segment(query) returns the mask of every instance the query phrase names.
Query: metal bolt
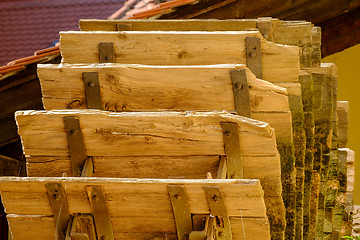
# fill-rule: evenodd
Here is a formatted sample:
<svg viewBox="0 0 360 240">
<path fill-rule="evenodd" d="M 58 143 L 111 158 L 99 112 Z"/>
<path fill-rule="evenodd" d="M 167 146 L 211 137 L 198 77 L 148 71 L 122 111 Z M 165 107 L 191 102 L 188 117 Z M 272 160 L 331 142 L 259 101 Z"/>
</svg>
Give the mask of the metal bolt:
<svg viewBox="0 0 360 240">
<path fill-rule="evenodd" d="M 89 81 L 88 84 L 88 86 L 93 87 L 95 86 L 95 83 L 93 81 Z"/>
<path fill-rule="evenodd" d="M 93 200 L 98 200 L 98 196 L 95 194 L 93 194 L 92 197 Z"/>
<path fill-rule="evenodd" d="M 252 46 L 252 49 L 255 50 L 256 50 L 256 46 Z"/>
<path fill-rule="evenodd" d="M 256 53 L 254 52 L 250 52 L 249 56 L 252 57 L 256 57 Z"/>
<path fill-rule="evenodd" d="M 226 136 L 229 136 L 230 135 L 230 131 L 226 131 L 224 132 Z"/>
<path fill-rule="evenodd" d="M 236 83 L 235 86 L 235 88 L 239 90 L 243 88 L 243 84 L 241 83 Z"/>
<path fill-rule="evenodd" d="M 54 193 L 53 196 L 54 199 L 58 199 L 58 194 L 56 193 Z"/>
<path fill-rule="evenodd" d="M 181 197 L 177 194 L 175 194 L 174 197 L 175 199 L 179 199 Z"/>
<path fill-rule="evenodd" d="M 218 201 L 218 197 L 215 193 L 212 197 L 212 198 L 216 203 Z"/>
<path fill-rule="evenodd" d="M 77 130 L 75 129 L 71 129 L 70 133 L 73 135 L 77 134 Z"/>
<path fill-rule="evenodd" d="M 225 237 L 225 234 L 223 232 L 219 232 L 218 235 L 218 237 L 223 238 Z"/>
</svg>

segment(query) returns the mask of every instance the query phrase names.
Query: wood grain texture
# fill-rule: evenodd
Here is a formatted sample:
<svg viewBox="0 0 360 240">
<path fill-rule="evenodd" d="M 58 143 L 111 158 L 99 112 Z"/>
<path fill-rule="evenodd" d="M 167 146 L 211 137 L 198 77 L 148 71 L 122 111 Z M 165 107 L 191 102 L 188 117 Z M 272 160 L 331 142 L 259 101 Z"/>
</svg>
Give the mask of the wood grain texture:
<svg viewBox="0 0 360 240">
<path fill-rule="evenodd" d="M 290 45 L 298 46 L 300 51 L 300 67 L 309 67 L 313 66 L 312 62 L 313 48 L 313 44 L 318 45 L 321 43 L 312 38 L 312 30 L 313 24 L 305 21 L 281 21 L 275 18 L 259 18 L 257 19 L 228 19 L 224 20 L 210 19 L 188 19 L 156 20 L 146 20 L 130 19 L 124 20 L 120 19 L 108 20 L 83 19 L 78 22 L 82 31 L 117 31 L 117 24 L 122 24 L 131 25 L 131 31 L 243 31 L 247 29 L 251 29 L 258 28 L 259 30 L 265 38 L 276 43 Z M 265 20 L 269 25 L 262 30 L 261 25 Z M 266 34 L 263 30 L 269 31 Z M 320 60 L 320 53 L 318 57 Z"/>
<path fill-rule="evenodd" d="M 135 239 L 147 239 L 159 236 L 164 240 L 167 234 L 173 240 L 176 233 L 175 224 L 169 196 L 167 190 L 168 184 L 183 184 L 189 199 L 190 211 L 195 214 L 209 214 L 209 209 L 203 188 L 203 186 L 219 186 L 225 197 L 227 210 L 230 217 L 231 224 L 234 229 L 233 234 L 233 239 L 243 239 L 242 230 L 244 226 L 245 234 L 252 239 L 261 238 L 270 240 L 268 221 L 266 217 L 262 191 L 259 180 L 173 180 L 94 178 L 0 178 L 0 189 L 7 212 L 11 230 L 16 239 L 25 239 L 24 228 L 19 227 L 23 224 L 30 230 L 27 237 L 31 236 L 35 239 L 54 239 L 55 225 L 45 187 L 45 183 L 54 182 L 61 183 L 65 191 L 71 214 L 76 213 L 91 213 L 90 205 L 84 188 L 89 185 L 101 185 L 104 190 L 114 232 L 115 239 L 129 239 L 129 234 Z M 34 231 L 40 227 L 44 227 L 45 231 Z"/>
<path fill-rule="evenodd" d="M 299 71 L 299 54 L 298 47 L 281 45 L 269 42 L 262 38 L 260 33 L 256 31 L 235 32 L 145 32 L 130 31 L 128 32 L 80 32 L 71 31 L 60 33 L 61 50 L 63 59 L 63 63 L 95 63 L 99 62 L 98 49 L 98 43 L 103 42 L 113 42 L 116 56 L 116 62 L 120 63 L 133 64 L 170 65 L 193 65 L 226 64 L 233 63 L 246 64 L 245 41 L 245 37 L 256 37 L 261 38 L 262 49 L 263 75 L 263 79 L 270 82 L 296 82 Z"/>
<path fill-rule="evenodd" d="M 277 154 L 273 129 L 266 123 L 223 112 L 133 112 L 114 113 L 94 110 L 71 110 L 29 111 L 17 111 L 16 117 L 24 148 L 25 155 L 50 156 L 65 156 L 69 154 L 63 120 L 63 116 L 75 116 L 79 117 L 84 137 L 84 142 L 89 156 L 180 156 L 207 155 L 224 155 L 222 133 L 219 121 L 232 121 L 238 123 L 241 143 L 240 149 L 243 155 L 264 156 Z M 37 136 L 34 142 L 33 136 Z"/>
<path fill-rule="evenodd" d="M 219 163 L 219 156 L 225 154 L 222 132 L 220 121 L 231 121 L 239 124 L 240 150 L 243 158 L 245 178 L 260 178 L 264 191 L 270 224 L 276 224 L 280 230 L 285 226 L 284 219 L 284 206 L 281 197 L 282 193 L 281 188 L 280 158 L 277 151 L 275 136 L 272 128 L 266 123 L 222 112 L 132 112 L 114 113 L 92 110 L 59 110 L 57 111 L 32 111 L 18 112 L 16 116 L 25 152 L 28 158 L 27 167 L 30 176 L 56 176 L 69 175 L 71 171 L 67 142 L 62 117 L 71 115 L 79 118 L 83 133 L 88 156 L 92 156 L 94 160 L 95 176 L 133 177 L 180 178 L 205 178 L 208 171 L 215 176 Z M 38 136 L 34 142 L 32 136 Z"/>
<path fill-rule="evenodd" d="M 39 65 L 38 72 L 42 88 L 44 105 L 47 110 L 77 108 L 86 108 L 85 93 L 82 72 L 97 72 L 99 76 L 101 98 L 102 98 L 102 110 L 124 111 L 159 110 L 226 110 L 230 111 L 235 110 L 233 90 L 230 73 L 231 69 L 245 69 L 250 90 L 251 110 L 264 112 L 289 111 L 286 89 L 258 79 L 243 65 L 219 65 L 197 66 L 157 66 L 135 65 L 108 64 L 75 65 L 61 64 L 59 65 Z"/>
</svg>

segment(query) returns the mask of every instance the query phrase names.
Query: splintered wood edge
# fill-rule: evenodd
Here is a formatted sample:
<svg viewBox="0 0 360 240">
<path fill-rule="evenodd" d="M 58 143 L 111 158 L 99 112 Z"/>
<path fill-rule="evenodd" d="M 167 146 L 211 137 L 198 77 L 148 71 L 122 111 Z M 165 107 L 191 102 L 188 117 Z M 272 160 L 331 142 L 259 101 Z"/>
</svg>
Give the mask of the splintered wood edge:
<svg viewBox="0 0 360 240">
<path fill-rule="evenodd" d="M 205 184 L 226 184 L 247 185 L 251 185 L 260 186 L 260 180 L 256 179 L 150 179 L 128 178 L 108 178 L 86 177 L 31 177 L 0 177 L 0 183 L 14 183 L 31 182 L 46 183 L 50 182 L 69 183 L 84 183 L 88 184 L 97 183 L 120 183 L 157 184 L 155 183 L 164 184 L 196 184 L 200 185 Z"/>
<path fill-rule="evenodd" d="M 256 78 L 254 74 L 243 64 L 226 64 L 204 65 L 150 65 L 132 64 L 110 63 L 105 63 L 83 64 L 72 64 L 62 63 L 60 64 L 38 64 L 38 72 L 42 69 L 60 69 L 64 68 L 79 69 L 102 68 L 106 69 L 109 68 L 122 68 L 139 69 L 137 70 L 146 69 L 207 69 L 205 68 L 214 69 L 229 69 L 229 71 L 232 69 L 246 69 L 247 75 L 250 75 L 249 79 L 248 79 L 250 87 L 255 89 L 273 91 L 280 94 L 288 95 L 287 89 L 264 80 Z"/>
<path fill-rule="evenodd" d="M 58 115 L 62 116 L 73 115 L 103 115 L 109 117 L 173 117 L 218 117 L 220 121 L 233 121 L 241 124 L 245 124 L 251 127 L 263 129 L 263 131 L 268 132 L 271 136 L 274 134 L 274 130 L 272 129 L 268 123 L 253 119 L 237 115 L 231 114 L 225 111 L 200 112 L 192 111 L 177 112 L 171 111 L 160 111 L 156 112 L 152 111 L 146 112 L 111 112 L 98 110 L 88 109 L 81 109 L 77 110 L 54 110 L 50 111 L 42 110 L 24 110 L 15 112 L 15 117 L 18 122 L 18 117 L 24 116 L 47 115 Z"/>
</svg>

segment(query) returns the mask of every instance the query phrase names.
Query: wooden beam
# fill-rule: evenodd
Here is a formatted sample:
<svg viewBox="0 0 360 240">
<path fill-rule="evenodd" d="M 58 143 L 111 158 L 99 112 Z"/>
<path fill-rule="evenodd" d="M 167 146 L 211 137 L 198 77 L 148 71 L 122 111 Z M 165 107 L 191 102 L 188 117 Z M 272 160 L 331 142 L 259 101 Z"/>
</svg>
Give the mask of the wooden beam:
<svg viewBox="0 0 360 240">
<path fill-rule="evenodd" d="M 216 186 L 221 189 L 227 206 L 227 212 L 233 232 L 233 239 L 240 239 L 244 234 L 251 239 L 270 239 L 269 226 L 262 191 L 259 180 L 232 180 L 226 179 L 220 180 L 216 179 L 208 180 L 164 180 L 101 178 L 96 179 L 82 178 L 72 178 L 29 178 L 25 179 L 15 178 L 0 178 L 0 189 L 14 239 L 23 239 L 25 234 L 32 239 L 54 239 L 55 226 L 45 187 L 45 183 L 58 183 L 62 185 L 68 201 L 70 214 L 79 213 L 92 213 L 85 188 L 90 185 L 103 187 L 105 199 L 111 219 L 115 239 L 134 239 L 141 240 L 158 238 L 163 240 L 168 239 L 176 239 L 176 231 L 173 213 L 167 187 L 169 185 L 183 185 L 189 200 L 190 210 L 192 214 L 209 214 L 209 206 L 203 188 L 205 186 Z M 39 230 L 40 226 L 43 231 Z"/>
</svg>

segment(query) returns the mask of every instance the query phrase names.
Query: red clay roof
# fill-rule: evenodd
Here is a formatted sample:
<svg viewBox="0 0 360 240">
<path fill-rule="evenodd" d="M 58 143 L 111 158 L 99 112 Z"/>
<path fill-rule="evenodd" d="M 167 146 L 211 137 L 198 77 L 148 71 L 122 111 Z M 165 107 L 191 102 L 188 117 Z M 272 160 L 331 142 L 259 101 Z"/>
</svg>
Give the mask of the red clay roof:
<svg viewBox="0 0 360 240">
<path fill-rule="evenodd" d="M 59 31 L 68 30 L 78 30 L 78 23 L 79 19 L 87 18 L 100 19 L 105 19 L 122 6 L 125 0 L 38 0 L 6 1 L 2 0 L 0 3 L 0 66 L 12 60 L 26 56 L 32 55 L 34 51 L 52 46 L 52 43 L 59 38 Z"/>
<path fill-rule="evenodd" d="M 19 71 L 25 69 L 27 64 L 28 65 L 34 63 L 39 63 L 45 61 L 50 60 L 60 55 L 60 52 L 59 47 L 50 47 L 52 48 L 43 49 L 35 52 L 33 56 L 31 56 L 15 60 L 8 63 L 8 65 L 2 66 L 0 68 L 0 80 L 8 74 L 12 72 Z"/>
</svg>

